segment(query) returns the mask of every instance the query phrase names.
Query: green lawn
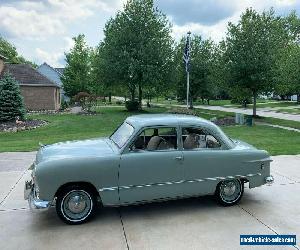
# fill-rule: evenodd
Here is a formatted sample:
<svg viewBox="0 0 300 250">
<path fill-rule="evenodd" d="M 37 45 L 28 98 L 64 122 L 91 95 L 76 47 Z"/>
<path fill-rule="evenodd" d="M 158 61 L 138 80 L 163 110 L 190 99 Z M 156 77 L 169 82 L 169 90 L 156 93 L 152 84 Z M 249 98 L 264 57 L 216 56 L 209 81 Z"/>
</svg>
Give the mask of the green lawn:
<svg viewBox="0 0 300 250">
<path fill-rule="evenodd" d="M 296 129 L 300 129 L 300 122 L 294 121 L 286 120 L 275 118 L 268 117 L 264 117 L 262 118 L 254 119 L 258 122 L 263 122 L 275 125 L 278 125 L 288 127 L 294 128 Z"/>
<path fill-rule="evenodd" d="M 266 150 L 272 155 L 287 155 L 300 154 L 300 133 L 297 132 L 284 130 L 282 129 L 259 125 L 256 125 L 252 127 L 240 126 L 236 126 L 222 127 L 223 131 L 231 137 L 245 141 L 257 147 L 257 148 Z"/>
<path fill-rule="evenodd" d="M 297 104 L 297 102 L 287 101 L 281 101 L 277 102 L 272 101 L 264 103 L 259 103 L 257 104 L 257 108 L 265 108 L 282 107 L 295 106 L 300 104 Z M 249 108 L 253 108 L 251 107 L 254 105 L 250 104 L 248 106 Z"/>
<path fill-rule="evenodd" d="M 0 152 L 11 151 L 28 151 L 37 150 L 39 141 L 46 144 L 69 140 L 91 138 L 110 135 L 114 130 L 126 117 L 136 113 L 129 113 L 123 108 L 100 108 L 100 113 L 95 116 L 89 116 L 69 114 L 53 115 L 30 115 L 29 118 L 36 119 L 40 119 L 49 121 L 49 125 L 29 131 L 25 131 L 14 133 L 0 133 Z M 149 109 L 143 112 L 145 113 L 151 113 L 164 112 L 165 108 L 161 108 L 157 109 Z"/>
<path fill-rule="evenodd" d="M 98 108 L 99 115 L 93 116 L 88 116 L 68 114 L 46 115 L 30 115 L 29 118 L 41 119 L 49 121 L 49 125 L 33 130 L 14 133 L 0 133 L 0 152 L 13 151 L 28 151 L 37 150 L 39 141 L 46 144 L 62 141 L 80 139 L 92 138 L 110 135 L 113 131 L 126 117 L 135 113 L 126 112 L 124 108 L 111 107 L 113 108 Z M 254 145 L 259 148 L 268 150 L 272 155 L 289 154 L 300 154 L 300 134 L 296 132 L 260 125 L 255 127 L 239 126 L 222 127 L 223 129 L 230 137 L 240 139 Z M 220 117 L 233 115 L 225 112 L 201 109 L 196 110 L 197 115 L 207 119 L 214 117 Z M 149 108 L 142 113 L 161 113 L 166 111 L 166 108 Z"/>
<path fill-rule="evenodd" d="M 299 107 L 291 109 L 289 108 L 284 108 L 276 110 L 276 112 L 280 113 L 284 112 L 285 113 L 296 114 L 300 114 L 300 105 Z"/>
</svg>

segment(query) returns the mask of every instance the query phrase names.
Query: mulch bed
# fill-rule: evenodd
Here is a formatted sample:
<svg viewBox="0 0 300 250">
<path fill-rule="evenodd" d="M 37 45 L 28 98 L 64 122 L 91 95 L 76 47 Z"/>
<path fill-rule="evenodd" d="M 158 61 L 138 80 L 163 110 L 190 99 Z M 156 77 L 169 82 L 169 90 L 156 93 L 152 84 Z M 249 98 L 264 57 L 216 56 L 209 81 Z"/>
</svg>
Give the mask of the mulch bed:
<svg viewBox="0 0 300 250">
<path fill-rule="evenodd" d="M 219 126 L 229 126 L 236 125 L 235 120 L 235 118 L 231 117 L 227 117 L 223 118 L 219 118 L 213 121 L 212 122 Z"/>
<path fill-rule="evenodd" d="M 216 117 L 209 120 L 219 126 L 229 126 L 236 125 L 234 117 L 230 117 L 218 118 Z M 198 116 L 196 111 L 195 110 L 185 109 L 180 108 L 178 109 L 173 109 L 169 111 L 169 113 L 178 114 L 184 114 Z M 209 112 L 205 114 L 211 114 Z"/>
<path fill-rule="evenodd" d="M 4 122 L 0 122 L 0 132 L 15 132 L 27 130 L 31 130 L 48 124 L 48 122 L 47 121 L 39 120 L 24 120 L 26 121 L 21 121 L 15 122 L 17 121 Z"/>
</svg>

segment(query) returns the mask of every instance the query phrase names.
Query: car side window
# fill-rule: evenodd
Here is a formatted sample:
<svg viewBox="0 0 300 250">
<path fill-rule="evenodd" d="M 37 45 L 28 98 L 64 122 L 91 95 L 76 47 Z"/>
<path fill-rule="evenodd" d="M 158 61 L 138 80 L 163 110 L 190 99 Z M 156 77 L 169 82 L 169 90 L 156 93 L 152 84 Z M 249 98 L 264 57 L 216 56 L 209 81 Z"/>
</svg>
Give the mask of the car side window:
<svg viewBox="0 0 300 250">
<path fill-rule="evenodd" d="M 142 131 L 135 140 L 133 144 L 131 146 L 131 150 L 135 150 L 133 151 L 140 150 L 150 151 L 169 150 L 176 150 L 177 148 L 177 132 L 175 127 L 159 127 L 155 128 L 148 128 Z"/>
<path fill-rule="evenodd" d="M 183 147 L 185 150 L 204 149 L 209 148 L 213 149 L 212 148 L 216 149 L 221 148 L 221 143 L 212 135 L 207 131 L 205 129 L 199 128 L 195 128 L 189 127 L 191 128 L 183 128 L 182 131 L 182 135 Z"/>
</svg>

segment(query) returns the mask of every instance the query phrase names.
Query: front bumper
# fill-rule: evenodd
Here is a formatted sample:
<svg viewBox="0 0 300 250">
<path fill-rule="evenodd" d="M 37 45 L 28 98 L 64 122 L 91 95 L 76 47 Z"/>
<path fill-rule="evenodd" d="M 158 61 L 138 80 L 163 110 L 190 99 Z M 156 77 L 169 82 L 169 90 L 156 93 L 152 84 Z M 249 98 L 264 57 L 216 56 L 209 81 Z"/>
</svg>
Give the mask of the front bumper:
<svg viewBox="0 0 300 250">
<path fill-rule="evenodd" d="M 265 178 L 265 183 L 268 185 L 270 185 L 274 183 L 274 177 L 271 175 Z"/>
<path fill-rule="evenodd" d="M 37 196 L 35 191 L 33 182 L 31 181 L 27 181 L 25 182 L 24 193 L 24 199 L 27 200 L 28 200 L 29 206 L 32 211 L 44 211 L 48 209 L 51 205 L 51 203 L 50 201 L 40 200 Z"/>
</svg>

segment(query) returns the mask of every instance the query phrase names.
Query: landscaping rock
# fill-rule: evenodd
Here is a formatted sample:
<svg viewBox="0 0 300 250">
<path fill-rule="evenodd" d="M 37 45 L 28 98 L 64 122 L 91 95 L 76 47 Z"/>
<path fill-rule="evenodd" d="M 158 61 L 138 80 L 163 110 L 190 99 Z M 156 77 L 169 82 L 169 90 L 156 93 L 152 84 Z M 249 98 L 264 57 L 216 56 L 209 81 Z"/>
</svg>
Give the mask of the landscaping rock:
<svg viewBox="0 0 300 250">
<path fill-rule="evenodd" d="M 0 132 L 17 132 L 34 129 L 48 124 L 48 122 L 47 121 L 39 120 L 26 120 L 24 121 L 16 121 L 4 122 L 0 122 Z"/>
</svg>

